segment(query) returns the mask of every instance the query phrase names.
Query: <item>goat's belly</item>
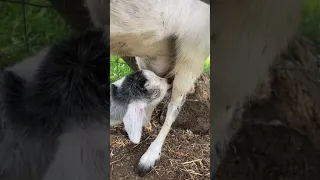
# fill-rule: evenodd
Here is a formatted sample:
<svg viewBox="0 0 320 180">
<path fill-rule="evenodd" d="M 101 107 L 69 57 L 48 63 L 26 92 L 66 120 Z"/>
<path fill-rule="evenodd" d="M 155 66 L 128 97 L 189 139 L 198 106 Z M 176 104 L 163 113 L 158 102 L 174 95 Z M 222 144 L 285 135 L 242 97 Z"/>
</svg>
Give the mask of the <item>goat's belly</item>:
<svg viewBox="0 0 320 180">
<path fill-rule="evenodd" d="M 111 33 L 110 44 L 110 51 L 111 55 L 129 56 L 150 57 L 156 57 L 160 56 L 165 57 L 171 57 L 172 55 L 173 50 L 168 41 L 166 38 L 162 40 L 155 39 L 153 35 L 156 33 L 154 32 L 148 32 L 140 35 L 134 34 L 125 34 Z"/>
</svg>

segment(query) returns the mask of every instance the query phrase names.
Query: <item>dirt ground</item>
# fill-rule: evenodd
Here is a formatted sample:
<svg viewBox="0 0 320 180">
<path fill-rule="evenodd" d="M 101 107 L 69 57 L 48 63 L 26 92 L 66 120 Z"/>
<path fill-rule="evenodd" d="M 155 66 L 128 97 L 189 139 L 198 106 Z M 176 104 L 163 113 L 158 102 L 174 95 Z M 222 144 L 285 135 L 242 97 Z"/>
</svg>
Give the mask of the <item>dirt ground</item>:
<svg viewBox="0 0 320 180">
<path fill-rule="evenodd" d="M 301 135 L 297 132 L 286 127 L 259 125 L 244 125 L 240 130 L 235 140 L 231 143 L 231 147 L 226 158 L 221 165 L 214 180 L 318 180 L 320 177 L 320 154 L 306 136 Z"/>
<path fill-rule="evenodd" d="M 283 126 L 272 126 L 247 124 L 242 127 L 236 137 L 233 141 L 226 157 L 220 167 L 215 178 L 217 180 L 318 180 L 320 176 L 320 154 L 306 136 L 300 134 L 296 131 Z M 142 142 L 136 146 L 130 143 L 124 135 L 121 135 L 121 128 L 114 128 L 111 135 L 112 142 L 111 165 L 111 179 L 117 180 L 128 179 L 182 179 L 209 179 L 210 154 L 209 147 L 209 135 L 198 135 L 189 130 L 183 130 L 178 127 L 174 128 L 167 138 L 166 142 L 164 146 L 161 158 L 155 169 L 145 177 L 141 178 L 134 173 L 134 168 L 140 157 L 145 152 L 149 145 L 156 136 L 157 132 L 160 128 L 156 121 L 152 133 L 145 133 Z"/>
<path fill-rule="evenodd" d="M 209 135 L 198 135 L 189 130 L 173 129 L 168 136 L 163 147 L 161 157 L 157 164 L 156 168 L 146 175 L 144 179 L 166 179 L 170 180 L 183 179 L 209 179 L 210 148 L 210 140 Z M 135 145 L 130 143 L 127 138 L 121 135 L 121 128 L 117 128 L 113 129 L 111 137 L 111 146 L 112 144 L 110 167 L 111 180 L 126 180 L 143 179 L 135 174 L 135 166 L 142 155 L 147 149 L 150 144 L 155 138 L 160 128 L 158 123 L 154 123 L 153 131 L 150 133 L 144 133 L 143 139 L 139 145 Z"/>
<path fill-rule="evenodd" d="M 274 66 L 270 69 L 270 73 L 247 102 L 242 120 L 244 124 L 232 142 L 228 153 L 218 171 L 215 180 L 315 180 L 320 179 L 320 98 L 320 59 L 319 57 L 320 47 L 307 39 L 303 38 L 296 38 L 289 46 L 286 52 L 283 52 L 276 60 Z"/>
</svg>

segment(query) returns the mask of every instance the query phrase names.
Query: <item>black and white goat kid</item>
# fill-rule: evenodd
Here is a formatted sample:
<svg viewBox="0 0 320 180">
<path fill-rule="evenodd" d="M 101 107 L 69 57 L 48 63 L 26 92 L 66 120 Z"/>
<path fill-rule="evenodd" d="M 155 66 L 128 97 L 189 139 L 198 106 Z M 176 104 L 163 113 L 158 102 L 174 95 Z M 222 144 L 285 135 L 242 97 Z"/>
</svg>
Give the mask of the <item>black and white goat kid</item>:
<svg viewBox="0 0 320 180">
<path fill-rule="evenodd" d="M 130 140 L 134 143 L 139 144 L 142 132 L 142 127 L 148 125 L 152 115 L 153 107 L 158 105 L 162 101 L 166 94 L 168 89 L 171 87 L 167 82 L 167 79 L 157 76 L 154 72 L 147 70 L 140 70 L 113 83 L 110 88 L 110 103 L 111 101 L 110 112 L 111 113 L 110 120 L 111 118 L 110 125 L 112 126 L 120 123 L 123 121 L 126 133 L 127 133 Z"/>
</svg>

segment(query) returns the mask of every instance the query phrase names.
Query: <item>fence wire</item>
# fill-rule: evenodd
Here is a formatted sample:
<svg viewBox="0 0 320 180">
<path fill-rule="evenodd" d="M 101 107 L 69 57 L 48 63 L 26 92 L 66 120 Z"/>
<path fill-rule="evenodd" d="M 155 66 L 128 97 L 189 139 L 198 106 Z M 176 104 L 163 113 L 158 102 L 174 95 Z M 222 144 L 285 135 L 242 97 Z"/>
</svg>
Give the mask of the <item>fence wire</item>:
<svg viewBox="0 0 320 180">
<path fill-rule="evenodd" d="M 20 4 L 23 14 L 23 19 L 24 31 L 25 49 L 28 55 L 30 53 L 29 42 L 29 37 L 27 31 L 28 26 L 27 19 L 27 15 L 26 10 L 27 6 L 35 7 L 40 8 L 54 8 L 50 5 L 38 4 L 29 2 L 26 0 L 19 0 L 15 1 L 11 0 L 0 0 L 0 2 L 5 3 Z"/>
</svg>

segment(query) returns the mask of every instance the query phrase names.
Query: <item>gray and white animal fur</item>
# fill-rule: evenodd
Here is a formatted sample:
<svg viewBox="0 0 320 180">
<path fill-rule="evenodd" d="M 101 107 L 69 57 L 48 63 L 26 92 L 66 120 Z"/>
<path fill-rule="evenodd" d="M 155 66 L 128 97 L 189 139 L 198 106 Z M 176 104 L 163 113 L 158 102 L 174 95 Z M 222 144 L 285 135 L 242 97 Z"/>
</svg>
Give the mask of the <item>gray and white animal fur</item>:
<svg viewBox="0 0 320 180">
<path fill-rule="evenodd" d="M 103 9 L 102 0 L 87 0 L 86 5 L 93 21 L 96 26 L 108 30 L 110 21 L 110 50 L 113 55 L 135 56 L 140 69 L 150 69 L 160 76 L 174 76 L 172 95 L 165 122 L 159 134 L 139 161 L 139 175 L 144 175 L 154 167 L 156 160 L 160 158 L 161 149 L 172 124 L 175 120 L 183 103 L 183 98 L 193 86 L 194 83 L 201 73 L 203 68 L 203 63 L 210 51 L 210 5 L 212 9 L 211 22 L 213 35 L 211 71 L 212 104 L 211 131 L 211 176 L 213 177 L 223 156 L 228 138 L 227 130 L 231 122 L 237 104 L 242 104 L 245 97 L 250 94 L 264 75 L 275 57 L 285 48 L 289 40 L 294 34 L 299 22 L 302 0 L 215 0 L 209 5 L 198 0 L 111 0 L 110 7 L 110 13 L 107 8 Z M 106 18 L 110 15 L 110 20 Z"/>
<path fill-rule="evenodd" d="M 148 108 L 158 105 L 162 101 L 166 94 L 168 89 L 171 87 L 167 82 L 167 79 L 157 76 L 154 72 L 147 70 L 143 70 L 134 73 L 130 75 L 126 76 L 110 85 L 110 126 L 113 126 L 119 124 L 123 121 L 124 123 L 125 129 L 128 134 L 129 139 L 134 143 L 139 144 L 142 132 L 142 127 L 147 125 L 151 119 L 152 111 L 148 110 Z"/>
<path fill-rule="evenodd" d="M 109 141 L 105 139 L 109 137 L 109 103 L 109 85 L 110 54 L 106 50 L 110 47 L 102 40 L 103 32 L 89 31 L 81 35 L 69 38 L 62 42 L 49 46 L 16 64 L 0 69 L 0 179 L 7 180 L 69 180 L 73 179 L 82 180 L 94 179 L 99 180 L 106 179 L 110 176 L 107 167 L 109 167 L 108 157 Z"/>
</svg>

